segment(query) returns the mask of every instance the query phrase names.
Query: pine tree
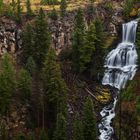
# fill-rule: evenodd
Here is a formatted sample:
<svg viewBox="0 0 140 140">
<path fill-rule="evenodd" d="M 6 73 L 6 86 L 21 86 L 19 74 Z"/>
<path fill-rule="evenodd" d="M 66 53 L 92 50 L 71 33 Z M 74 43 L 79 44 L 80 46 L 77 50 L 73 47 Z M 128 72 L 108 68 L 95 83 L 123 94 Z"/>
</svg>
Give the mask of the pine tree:
<svg viewBox="0 0 140 140">
<path fill-rule="evenodd" d="M 63 79 L 62 78 L 61 73 L 60 66 L 56 61 L 56 56 L 54 50 L 50 49 L 46 57 L 45 63 L 44 64 L 43 73 L 42 78 L 43 76 L 43 82 L 44 92 L 47 97 L 48 102 L 52 102 L 52 103 L 56 104 L 57 107 L 60 106 L 61 103 L 63 103 L 63 108 L 65 104 L 64 103 L 66 97 L 67 89 L 66 85 Z M 62 109 L 62 107 L 60 108 L 63 110 L 58 110 L 61 111 L 66 110 L 64 109 L 66 108 Z"/>
<path fill-rule="evenodd" d="M 54 132 L 54 135 L 53 140 L 67 140 L 66 127 L 67 125 L 65 116 L 61 113 L 58 113 L 57 118 L 56 124 L 56 128 Z"/>
<path fill-rule="evenodd" d="M 81 69 L 80 64 L 80 58 L 81 54 L 80 53 L 80 49 L 82 49 L 84 47 L 85 43 L 85 27 L 83 15 L 83 11 L 79 8 L 76 15 L 75 20 L 76 20 L 75 23 L 74 31 L 73 35 L 72 48 L 73 49 L 72 54 L 73 57 L 72 58 L 74 70 L 77 72 L 80 72 Z"/>
<path fill-rule="evenodd" d="M 18 87 L 19 91 L 21 95 L 22 100 L 26 103 L 26 102 L 30 100 L 31 92 L 31 79 L 30 75 L 26 70 L 22 69 L 21 69 L 19 74 Z"/>
<path fill-rule="evenodd" d="M 95 47 L 96 35 L 96 31 L 94 21 L 89 27 L 88 31 L 86 32 L 85 41 L 85 45 L 84 43 L 83 47 L 80 48 L 80 68 L 81 70 L 79 71 L 83 71 L 89 69 L 91 60 L 92 60 L 92 56 L 95 51 Z"/>
<path fill-rule="evenodd" d="M 103 24 L 100 18 L 98 16 L 95 21 L 96 36 L 95 45 L 95 51 L 93 55 L 91 61 L 92 59 L 90 71 L 91 71 L 91 76 L 96 76 L 103 71 L 103 67 L 105 52 L 105 41 L 106 33 L 105 35 Z"/>
<path fill-rule="evenodd" d="M 64 17 L 66 13 L 67 4 L 66 0 L 61 0 L 60 6 L 61 16 Z"/>
<path fill-rule="evenodd" d="M 45 59 L 45 57 L 47 53 L 50 46 L 50 35 L 47 23 L 45 17 L 45 15 L 42 8 L 39 10 L 39 14 L 35 22 L 35 30 L 34 45 L 34 49 L 33 58 L 35 61 L 38 67 L 41 68 Z"/>
<path fill-rule="evenodd" d="M 90 98 L 89 96 L 86 100 L 85 104 L 84 105 L 84 111 L 83 115 L 84 113 L 83 120 L 83 124 L 84 138 L 86 140 L 96 140 L 97 138 L 97 131 L 95 119 L 95 116 L 93 112 L 93 103 L 91 99 Z"/>
<path fill-rule="evenodd" d="M 47 110 L 47 118 L 49 123 L 50 121 L 52 125 L 50 126 L 52 130 L 54 129 L 53 125 L 54 126 L 56 122 L 56 116 L 60 111 L 66 118 L 67 114 L 67 105 L 66 101 L 67 95 L 67 88 L 65 83 L 63 79 L 62 78 L 61 73 L 60 66 L 56 60 L 56 55 L 54 51 L 55 50 L 50 49 L 46 57 L 46 61 L 45 59 L 42 75 L 43 87 L 43 109 L 41 110 Z M 52 135 L 51 133 L 50 135 Z"/>
<path fill-rule="evenodd" d="M 30 73 L 31 76 L 34 76 L 36 72 L 36 66 L 35 62 L 32 57 L 29 57 L 27 60 L 26 67 L 25 65 L 26 70 Z"/>
<path fill-rule="evenodd" d="M 81 117 L 78 115 L 76 115 L 76 117 L 74 121 L 74 131 L 73 129 L 74 133 L 73 136 L 73 140 L 84 140 L 84 135 L 83 128 L 83 124 L 81 120 L 79 118 Z"/>
<path fill-rule="evenodd" d="M 17 15 L 16 19 L 19 24 L 21 24 L 22 20 L 22 12 L 21 1 L 19 0 L 17 0 Z"/>
<path fill-rule="evenodd" d="M 1 84 L 0 89 L 0 111 L 1 113 L 5 113 L 9 108 L 11 100 L 12 97 L 15 91 L 16 80 L 15 79 L 15 72 L 14 67 L 12 62 L 12 58 L 7 54 L 5 54 L 1 62 L 0 80 L 0 86 Z"/>
<path fill-rule="evenodd" d="M 30 0 L 26 0 L 26 5 L 27 13 L 27 17 L 29 17 L 33 16 L 33 12 L 31 8 L 31 5 Z"/>
<path fill-rule="evenodd" d="M 43 129 L 42 128 L 39 140 L 48 140 L 48 137 L 46 131 Z"/>
<path fill-rule="evenodd" d="M 24 62 L 26 64 L 29 57 L 32 57 L 33 59 L 33 54 L 35 53 L 34 42 L 34 36 L 33 27 L 29 24 L 28 23 L 23 31 L 23 38 L 22 36 L 23 40 L 22 57 L 22 62 Z"/>
</svg>

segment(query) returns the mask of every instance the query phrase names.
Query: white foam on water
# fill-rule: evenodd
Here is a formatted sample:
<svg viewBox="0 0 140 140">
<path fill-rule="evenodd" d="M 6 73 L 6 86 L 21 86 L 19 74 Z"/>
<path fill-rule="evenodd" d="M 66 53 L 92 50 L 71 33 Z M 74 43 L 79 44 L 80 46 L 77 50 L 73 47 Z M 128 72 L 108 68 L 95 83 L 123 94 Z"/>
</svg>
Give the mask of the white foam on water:
<svg viewBox="0 0 140 140">
<path fill-rule="evenodd" d="M 128 80 L 132 80 L 135 74 L 137 69 L 137 64 L 136 66 L 138 56 L 135 47 L 135 43 L 137 24 L 138 20 L 134 20 L 122 25 L 123 32 L 122 41 L 120 44 L 118 44 L 117 48 L 112 50 L 107 56 L 105 60 L 105 64 L 104 67 L 106 68 L 102 82 L 103 85 L 109 85 L 118 89 L 119 90 L 125 87 L 126 84 Z M 112 120 L 115 116 L 115 108 L 117 101 L 117 97 L 115 97 L 113 103 L 109 104 L 108 106 L 104 107 L 100 113 L 101 117 L 102 117 L 101 122 L 98 126 L 100 134 L 99 139 L 100 140 L 110 140 L 114 132 L 112 125 L 111 127 Z"/>
</svg>

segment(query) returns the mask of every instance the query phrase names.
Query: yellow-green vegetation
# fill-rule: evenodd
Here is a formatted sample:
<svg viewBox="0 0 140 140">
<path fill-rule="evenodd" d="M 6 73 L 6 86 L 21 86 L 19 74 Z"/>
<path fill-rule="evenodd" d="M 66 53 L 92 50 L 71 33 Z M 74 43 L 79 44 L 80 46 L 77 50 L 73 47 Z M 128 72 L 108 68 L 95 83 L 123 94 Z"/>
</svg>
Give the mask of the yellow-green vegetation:
<svg viewBox="0 0 140 140">
<path fill-rule="evenodd" d="M 33 11 L 36 11 L 42 7 L 43 9 L 47 11 L 48 10 L 52 10 L 54 7 L 57 11 L 58 10 L 60 9 L 60 5 L 41 5 L 41 0 L 30 0 L 31 2 L 31 7 Z M 83 8 L 84 7 L 86 6 L 89 1 L 90 0 L 69 0 L 68 3 L 68 5 L 67 10 L 70 11 L 78 8 L 79 7 Z M 23 8 L 23 11 L 26 12 L 26 0 L 21 0 L 21 4 Z M 13 0 L 4 0 L 4 3 L 9 4 L 11 4 L 9 3 Z M 97 4 L 101 2 L 103 0 L 95 0 L 94 4 Z M 62 0 L 58 0 L 60 1 Z"/>
<path fill-rule="evenodd" d="M 132 17 L 140 15 L 140 8 L 133 8 L 131 12 L 130 13 L 131 18 Z"/>
<path fill-rule="evenodd" d="M 106 41 L 105 45 L 106 43 L 105 48 L 106 48 L 110 47 L 113 43 L 116 38 L 116 36 L 109 36 L 106 40 Z"/>
<path fill-rule="evenodd" d="M 102 88 L 99 88 L 97 89 L 99 93 L 97 93 L 96 99 L 100 102 L 104 104 L 110 101 L 111 97 L 110 94 L 111 96 L 110 90 L 106 88 L 100 89 Z"/>
</svg>

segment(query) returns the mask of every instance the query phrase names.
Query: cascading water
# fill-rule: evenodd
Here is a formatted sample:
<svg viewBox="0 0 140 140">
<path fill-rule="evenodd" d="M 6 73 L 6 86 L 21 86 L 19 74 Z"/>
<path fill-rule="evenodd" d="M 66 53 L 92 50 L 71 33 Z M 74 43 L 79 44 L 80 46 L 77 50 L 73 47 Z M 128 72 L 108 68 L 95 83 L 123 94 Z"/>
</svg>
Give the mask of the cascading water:
<svg viewBox="0 0 140 140">
<path fill-rule="evenodd" d="M 136 61 L 137 63 L 137 53 L 135 47 L 135 43 L 137 24 L 138 20 L 133 20 L 135 21 L 131 21 L 125 24 L 123 24 L 122 28 L 123 32 L 122 41 L 117 47 L 117 48 L 112 50 L 107 56 L 106 58 L 104 67 L 106 68 L 104 76 L 102 82 L 103 85 L 109 85 L 118 89 L 119 90 L 122 88 L 124 88 L 128 80 L 132 80 L 136 72 L 137 68 Z M 112 135 L 114 132 L 113 128 L 111 126 L 112 119 L 115 117 L 115 108 L 117 101 L 117 97 L 114 97 L 114 102 L 103 108 L 101 112 L 100 113 L 102 117 L 101 123 L 98 125 L 100 134 L 99 139 L 100 140 L 110 140 Z"/>
</svg>

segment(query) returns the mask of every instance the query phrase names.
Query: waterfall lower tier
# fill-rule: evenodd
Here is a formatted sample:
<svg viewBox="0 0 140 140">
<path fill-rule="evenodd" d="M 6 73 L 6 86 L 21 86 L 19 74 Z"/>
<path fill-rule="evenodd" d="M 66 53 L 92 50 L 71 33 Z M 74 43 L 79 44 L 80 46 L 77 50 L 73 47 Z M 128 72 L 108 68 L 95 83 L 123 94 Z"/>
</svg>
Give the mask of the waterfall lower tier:
<svg viewBox="0 0 140 140">
<path fill-rule="evenodd" d="M 102 84 L 105 85 L 109 85 L 116 88 L 120 89 L 125 87 L 126 83 L 128 80 L 132 80 L 136 72 L 136 67 L 137 67 L 136 63 L 137 59 L 137 55 L 136 51 L 135 46 L 133 43 L 123 42 L 124 43 L 120 43 L 117 48 L 113 50 L 107 55 L 106 60 L 104 67 L 106 68 L 105 74 L 103 78 Z"/>
<path fill-rule="evenodd" d="M 137 53 L 135 47 L 135 41 L 137 25 L 137 20 L 133 21 L 123 24 L 123 30 L 122 43 L 119 44 L 116 49 L 113 49 L 107 56 L 105 60 L 105 66 L 104 64 L 105 69 L 104 78 L 103 76 L 102 84 L 104 85 L 108 85 L 112 87 L 116 88 L 119 90 L 125 87 L 126 84 L 128 80 L 132 80 L 135 74 L 137 69 L 137 64 L 136 66 L 137 60 Z M 115 108 L 117 101 L 117 94 L 115 98 L 114 96 L 114 100 L 112 104 L 111 102 L 108 106 L 104 107 L 100 113 L 102 117 L 101 122 L 98 126 L 99 127 L 100 137 L 99 135 L 99 140 L 110 140 L 112 135 L 113 135 L 114 131 L 111 125 L 112 121 L 112 120 L 115 116 Z"/>
</svg>

